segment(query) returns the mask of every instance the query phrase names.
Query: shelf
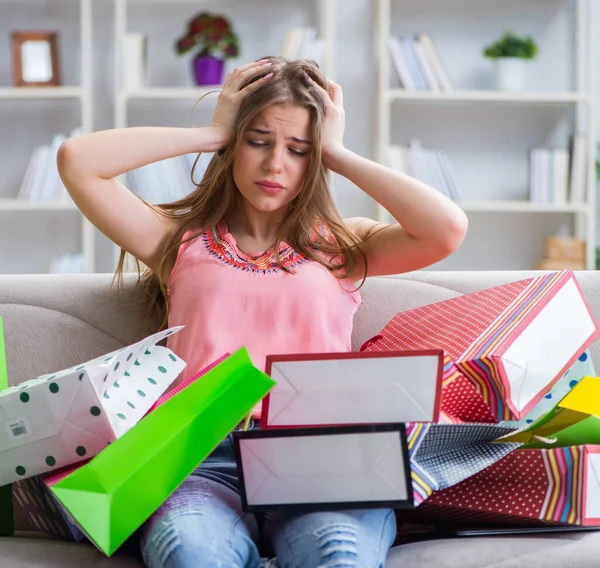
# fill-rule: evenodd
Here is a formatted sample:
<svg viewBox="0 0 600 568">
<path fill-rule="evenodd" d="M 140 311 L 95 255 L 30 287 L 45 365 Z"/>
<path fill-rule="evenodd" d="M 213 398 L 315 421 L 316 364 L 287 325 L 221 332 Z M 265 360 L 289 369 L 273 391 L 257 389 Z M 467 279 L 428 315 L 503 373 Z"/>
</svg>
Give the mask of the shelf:
<svg viewBox="0 0 600 568">
<path fill-rule="evenodd" d="M 0 99 L 16 100 L 23 99 L 80 99 L 83 95 L 83 91 L 80 87 L 74 86 L 68 87 L 4 87 L 0 88 Z"/>
<path fill-rule="evenodd" d="M 568 203 L 564 204 L 542 203 L 538 203 L 526 201 L 491 201 L 473 202 L 460 202 L 456 203 L 466 212 L 515 212 L 552 213 L 586 213 L 590 210 L 586 203 Z"/>
<path fill-rule="evenodd" d="M 580 103 L 590 102 L 590 96 L 586 93 L 564 92 L 566 93 L 524 92 L 476 91 L 447 91 L 443 92 L 421 91 L 409 91 L 401 89 L 390 89 L 385 92 L 386 100 L 391 101 L 399 100 L 417 102 L 479 102 L 484 103 L 488 102 L 499 103 L 559 104 Z"/>
<path fill-rule="evenodd" d="M 141 89 L 137 91 L 124 92 L 120 93 L 124 100 L 156 99 L 169 100 L 197 100 L 204 95 L 209 94 L 204 100 L 215 100 L 223 86 L 217 85 L 209 87 L 174 87 L 168 88 L 153 87 Z"/>
<path fill-rule="evenodd" d="M 78 209 L 72 201 L 63 201 L 59 200 L 51 201 L 30 201 L 14 198 L 16 199 L 0 199 L 0 212 L 5 211 L 30 211 L 34 212 L 45 211 L 77 211 Z"/>
</svg>

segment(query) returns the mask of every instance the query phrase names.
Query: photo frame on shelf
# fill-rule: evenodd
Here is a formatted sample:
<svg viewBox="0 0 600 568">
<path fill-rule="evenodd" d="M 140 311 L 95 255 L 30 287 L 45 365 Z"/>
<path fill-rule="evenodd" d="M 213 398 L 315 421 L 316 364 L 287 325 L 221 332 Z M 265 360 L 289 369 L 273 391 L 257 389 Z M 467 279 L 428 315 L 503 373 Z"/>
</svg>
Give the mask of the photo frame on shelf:
<svg viewBox="0 0 600 568">
<path fill-rule="evenodd" d="M 32 87 L 55 86 L 60 85 L 60 76 L 58 50 L 58 33 L 49 31 L 16 31 L 11 34 L 13 72 L 13 84 L 17 87 Z"/>
</svg>

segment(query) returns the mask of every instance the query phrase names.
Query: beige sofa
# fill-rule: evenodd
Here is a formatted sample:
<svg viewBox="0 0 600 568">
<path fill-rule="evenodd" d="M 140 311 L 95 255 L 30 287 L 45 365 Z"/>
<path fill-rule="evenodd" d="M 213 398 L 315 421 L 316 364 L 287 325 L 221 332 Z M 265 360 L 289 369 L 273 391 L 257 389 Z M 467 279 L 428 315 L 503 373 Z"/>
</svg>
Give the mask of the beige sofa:
<svg viewBox="0 0 600 568">
<path fill-rule="evenodd" d="M 157 322 L 143 318 L 129 282 L 129 294 L 122 298 L 110 287 L 111 275 L 61 276 L 0 276 L 0 312 L 5 324 L 9 378 L 12 385 L 42 373 L 67 367 L 128 344 L 153 331 Z M 548 535 L 439 539 L 396 546 L 389 555 L 388 568 L 462 568 L 503 567 L 585 568 L 600 566 L 600 532 L 550 534 Z M 356 317 L 354 347 L 358 348 L 366 339 L 377 333 L 396 312 L 502 283 L 524 278 L 532 274 L 520 272 L 459 272 L 455 273 L 419 272 L 395 278 L 370 279 L 363 288 L 363 303 Z M 109 560 L 88 544 L 72 544 L 27 536 L 0 539 L 0 568 L 24 568 L 28 567 L 67 568 L 133 567 L 142 565 L 133 547 L 122 549 Z M 600 321 L 600 273 L 582 272 L 576 274 L 592 309 Z M 596 368 L 600 370 L 600 347 L 597 343 L 591 348 Z M 30 529 L 24 519 L 17 519 L 17 530 L 22 531 Z"/>
</svg>

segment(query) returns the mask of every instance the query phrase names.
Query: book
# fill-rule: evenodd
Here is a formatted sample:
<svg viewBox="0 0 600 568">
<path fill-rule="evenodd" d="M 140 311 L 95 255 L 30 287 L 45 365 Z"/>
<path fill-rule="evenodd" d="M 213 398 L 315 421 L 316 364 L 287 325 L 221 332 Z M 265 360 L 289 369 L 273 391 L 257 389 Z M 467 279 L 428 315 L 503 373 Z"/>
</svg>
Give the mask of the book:
<svg viewBox="0 0 600 568">
<path fill-rule="evenodd" d="M 431 36 L 425 32 L 421 32 L 414 36 L 405 35 L 398 37 L 388 37 L 388 48 L 393 66 L 401 87 L 406 90 L 419 90 L 436 92 L 445 91 L 452 91 L 454 88 L 447 70 Z"/>
</svg>

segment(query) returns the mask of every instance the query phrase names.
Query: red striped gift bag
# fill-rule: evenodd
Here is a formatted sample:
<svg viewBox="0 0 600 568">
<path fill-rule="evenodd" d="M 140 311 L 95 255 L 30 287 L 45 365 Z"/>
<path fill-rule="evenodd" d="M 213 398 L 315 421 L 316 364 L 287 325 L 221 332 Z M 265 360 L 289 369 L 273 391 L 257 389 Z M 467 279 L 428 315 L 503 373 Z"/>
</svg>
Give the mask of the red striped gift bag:
<svg viewBox="0 0 600 568">
<path fill-rule="evenodd" d="M 440 490 L 453 486 L 494 464 L 521 446 L 519 442 L 499 441 L 516 429 L 495 424 L 451 424 L 417 423 L 406 424 L 407 439 L 413 494 L 413 504 L 418 505 Z"/>
<path fill-rule="evenodd" d="M 519 449 L 510 453 L 494 464 L 458 484 L 434 493 L 414 511 L 413 520 L 432 522 L 473 522 L 493 524 L 560 525 L 583 525 L 600 526 L 600 445 L 580 445 L 550 449 Z"/>
<path fill-rule="evenodd" d="M 379 334 L 362 345 L 364 350 L 443 349 L 448 358 L 441 407 L 443 413 L 459 421 L 487 421 L 520 420 L 537 404 L 598 335 L 598 328 L 572 270 L 564 270 L 514 282 L 398 313 Z"/>
</svg>

